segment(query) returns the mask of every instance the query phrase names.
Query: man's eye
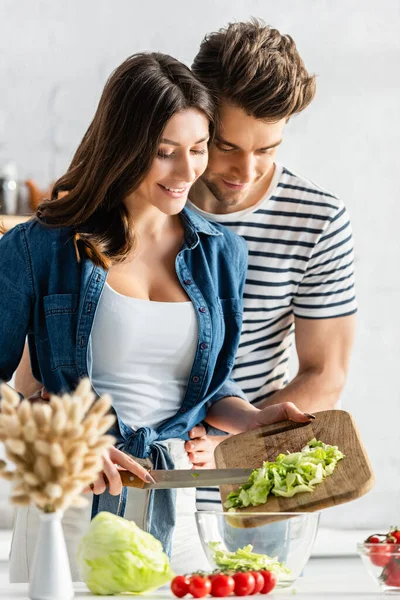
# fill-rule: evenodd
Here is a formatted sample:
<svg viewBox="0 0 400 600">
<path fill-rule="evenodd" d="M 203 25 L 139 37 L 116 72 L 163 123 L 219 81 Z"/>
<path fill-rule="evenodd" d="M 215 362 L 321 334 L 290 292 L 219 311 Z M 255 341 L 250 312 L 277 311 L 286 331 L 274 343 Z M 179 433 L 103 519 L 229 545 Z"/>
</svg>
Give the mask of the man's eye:
<svg viewBox="0 0 400 600">
<path fill-rule="evenodd" d="M 232 152 L 233 150 L 233 148 L 224 146 L 221 146 L 217 145 L 218 150 L 220 150 L 222 152 L 229 153 L 227 152 Z"/>
<path fill-rule="evenodd" d="M 164 152 L 160 150 L 159 149 L 158 154 L 157 152 L 158 157 L 165 159 L 171 158 L 176 155 L 174 154 L 176 153 L 168 153 L 170 154 Z"/>
</svg>

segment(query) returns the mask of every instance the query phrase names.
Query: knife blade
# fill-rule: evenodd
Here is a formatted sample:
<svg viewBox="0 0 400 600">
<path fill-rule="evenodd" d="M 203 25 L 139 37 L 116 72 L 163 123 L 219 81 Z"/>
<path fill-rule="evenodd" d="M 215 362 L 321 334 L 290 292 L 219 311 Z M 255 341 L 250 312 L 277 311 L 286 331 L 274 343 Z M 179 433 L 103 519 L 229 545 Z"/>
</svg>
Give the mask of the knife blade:
<svg viewBox="0 0 400 600">
<path fill-rule="evenodd" d="M 219 486 L 227 484 L 239 484 L 246 483 L 253 470 L 250 468 L 233 468 L 231 469 L 178 470 L 150 470 L 149 472 L 155 481 L 155 483 L 148 483 L 143 481 L 137 476 L 128 471 L 124 470 L 119 471 L 123 485 L 140 489 L 162 489 L 177 488 L 198 487 Z"/>
</svg>

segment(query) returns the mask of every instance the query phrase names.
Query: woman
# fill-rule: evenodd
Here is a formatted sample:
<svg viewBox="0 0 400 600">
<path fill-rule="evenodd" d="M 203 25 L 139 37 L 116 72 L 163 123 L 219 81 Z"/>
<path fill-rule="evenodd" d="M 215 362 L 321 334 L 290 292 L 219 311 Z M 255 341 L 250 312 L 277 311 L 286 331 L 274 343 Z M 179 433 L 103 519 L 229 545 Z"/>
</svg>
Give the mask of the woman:
<svg viewBox="0 0 400 600">
<path fill-rule="evenodd" d="M 110 392 L 117 417 L 117 447 L 135 458 L 131 468 L 145 477 L 140 461 L 150 462 L 156 468 L 174 468 L 164 440 L 187 437 L 187 432 L 204 418 L 213 426 L 234 433 L 282 418 L 275 407 L 261 411 L 244 402 L 240 389 L 229 378 L 238 343 L 241 325 L 242 295 L 247 263 L 245 242 L 220 225 L 212 224 L 184 208 L 190 187 L 207 167 L 207 145 L 214 128 L 214 106 L 207 91 L 184 65 L 169 56 L 154 53 L 133 55 L 118 67 L 107 82 L 95 115 L 65 175 L 55 183 L 51 200 L 40 205 L 35 219 L 12 230 L 0 240 L 0 379 L 9 380 L 19 363 L 27 335 L 33 375 L 52 393 L 75 389 L 79 379 L 89 375 L 96 393 Z M 162 541 L 169 553 L 175 519 L 173 493 L 167 489 L 151 493 L 144 511 L 144 526 Z M 103 509 L 124 515 L 126 495 L 120 497 L 106 491 L 103 477 L 94 484 L 93 515 Z M 15 536 L 11 556 L 15 566 L 30 559 L 20 553 L 35 536 L 27 516 L 16 522 L 26 537 Z M 309 420 L 291 404 L 280 409 L 295 420 Z M 22 580 L 17 567 L 13 580 Z"/>
</svg>

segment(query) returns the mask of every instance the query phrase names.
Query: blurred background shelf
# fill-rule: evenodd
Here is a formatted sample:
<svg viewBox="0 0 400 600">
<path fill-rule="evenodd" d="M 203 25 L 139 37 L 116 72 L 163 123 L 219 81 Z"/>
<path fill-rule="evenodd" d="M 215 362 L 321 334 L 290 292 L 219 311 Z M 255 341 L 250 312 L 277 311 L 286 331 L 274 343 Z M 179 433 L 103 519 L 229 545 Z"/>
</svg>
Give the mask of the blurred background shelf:
<svg viewBox="0 0 400 600">
<path fill-rule="evenodd" d="M 22 215 L 0 215 L 0 222 L 8 229 L 9 229 L 20 223 L 27 221 L 30 217 L 29 215 L 24 216 Z"/>
</svg>

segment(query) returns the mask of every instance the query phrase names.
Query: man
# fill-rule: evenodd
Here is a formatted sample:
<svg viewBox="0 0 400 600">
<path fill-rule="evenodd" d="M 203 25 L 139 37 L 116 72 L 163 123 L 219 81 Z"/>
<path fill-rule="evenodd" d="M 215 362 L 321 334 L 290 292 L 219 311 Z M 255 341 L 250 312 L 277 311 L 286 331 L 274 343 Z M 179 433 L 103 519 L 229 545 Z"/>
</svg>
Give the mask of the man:
<svg viewBox="0 0 400 600">
<path fill-rule="evenodd" d="M 291 37 L 254 20 L 250 22 L 230 24 L 227 28 L 206 36 L 194 61 L 192 68 L 198 78 L 214 92 L 219 104 L 220 125 L 210 151 L 208 167 L 201 181 L 197 182 L 190 194 L 190 207 L 210 219 L 225 224 L 247 240 L 249 248 L 249 265 L 244 297 L 244 315 L 241 341 L 232 377 L 241 386 L 249 401 L 260 407 L 270 404 L 292 401 L 303 411 L 312 412 L 334 408 L 345 384 L 354 334 L 356 307 L 353 266 L 353 247 L 350 223 L 343 203 L 331 194 L 276 162 L 276 154 L 283 140 L 286 125 L 290 118 L 307 107 L 315 95 L 315 78 L 308 74 Z M 213 467 L 213 450 L 223 437 L 205 435 L 205 429 L 201 425 L 190 432 L 192 440 L 184 445 L 195 468 Z M 212 510 L 219 501 L 218 491 L 198 490 L 197 507 L 201 510 Z M 288 363 L 293 341 L 298 354 L 299 371 L 289 384 Z"/>
</svg>

